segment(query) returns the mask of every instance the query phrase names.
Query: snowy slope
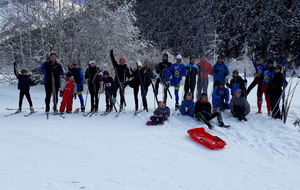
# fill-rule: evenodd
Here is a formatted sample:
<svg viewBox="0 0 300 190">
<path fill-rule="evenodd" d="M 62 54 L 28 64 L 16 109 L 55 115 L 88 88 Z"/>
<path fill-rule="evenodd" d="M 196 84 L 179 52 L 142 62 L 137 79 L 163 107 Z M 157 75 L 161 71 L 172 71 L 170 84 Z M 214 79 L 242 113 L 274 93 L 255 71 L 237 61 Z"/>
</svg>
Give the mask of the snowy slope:
<svg viewBox="0 0 300 190">
<path fill-rule="evenodd" d="M 247 122 L 240 122 L 230 116 L 228 112 L 223 113 L 225 123 L 233 127 L 229 130 L 216 127 L 211 131 L 202 123 L 186 116 L 172 116 L 163 126 L 146 126 L 145 123 L 151 115 L 154 108 L 152 90 L 150 86 L 148 97 L 150 111 L 133 116 L 133 96 L 131 87 L 126 89 L 127 104 L 126 113 L 122 113 L 115 119 L 115 112 L 105 116 L 82 117 L 81 113 L 77 115 L 66 115 L 65 119 L 58 116 L 52 116 L 47 120 L 43 109 L 37 109 L 39 112 L 27 118 L 20 114 L 8 117 L 3 116 L 12 112 L 4 109 L 8 107 L 16 109 L 18 101 L 18 90 L 15 86 L 0 86 L 0 96 L 1 100 L 0 111 L 1 120 L 0 135 L 0 188 L 8 190 L 26 190 L 31 189 L 48 190 L 72 190 L 76 189 L 97 190 L 101 189 L 110 190 L 144 190 L 149 189 L 158 190 L 168 190 L 221 189 L 230 190 L 234 189 L 295 190 L 299 188 L 300 150 L 299 127 L 292 126 L 296 114 L 299 118 L 300 102 L 296 96 L 293 102 L 287 124 L 284 125 L 281 121 L 267 118 L 265 104 L 263 104 L 263 115 L 256 115 L 256 88 L 250 93 L 249 100 L 252 109 Z M 204 127 L 211 133 L 218 136 L 227 142 L 227 146 L 220 150 L 210 150 L 194 142 L 188 135 L 186 131 L 198 127 Z M 43 86 L 35 86 L 31 90 L 34 106 L 38 108 L 44 107 L 44 91 Z M 100 113 L 105 109 L 103 93 L 100 96 Z M 174 100 L 169 100 L 168 106 L 174 110 Z M 79 100 L 75 100 L 74 108 L 79 107 Z M 27 99 L 24 99 L 23 106 L 28 107 Z M 295 95 L 300 93 L 299 86 Z M 212 122 L 216 125 L 216 119 Z"/>
</svg>

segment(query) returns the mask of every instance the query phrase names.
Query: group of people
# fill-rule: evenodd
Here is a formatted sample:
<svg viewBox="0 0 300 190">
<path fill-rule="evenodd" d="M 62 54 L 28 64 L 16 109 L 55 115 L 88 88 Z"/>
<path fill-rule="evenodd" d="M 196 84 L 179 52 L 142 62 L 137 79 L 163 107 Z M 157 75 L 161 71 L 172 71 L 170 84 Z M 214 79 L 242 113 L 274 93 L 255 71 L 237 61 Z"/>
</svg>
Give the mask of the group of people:
<svg viewBox="0 0 300 190">
<path fill-rule="evenodd" d="M 62 67 L 57 61 L 57 54 L 51 53 L 48 61 L 44 62 L 41 67 L 41 71 L 44 75 L 46 113 L 50 111 L 51 96 L 53 100 L 53 111 L 63 113 L 72 113 L 72 108 L 73 98 L 79 97 L 82 112 L 85 112 L 85 103 L 82 94 L 84 88 L 85 80 L 88 87 L 88 93 L 90 94 L 91 112 L 98 112 L 100 83 L 103 82 L 103 86 L 105 93 L 106 111 L 109 112 L 115 108 L 117 112 L 116 103 L 118 103 L 120 113 L 126 105 L 124 90 L 127 86 L 132 87 L 134 93 L 135 111 L 138 111 L 139 103 L 138 94 L 141 89 L 141 94 L 143 109 L 148 111 L 147 96 L 149 86 L 152 85 L 153 91 L 156 97 L 158 110 L 164 110 L 164 114 L 156 114 L 152 117 L 153 123 L 161 123 L 169 117 L 170 113 L 165 110 L 171 110 L 166 106 L 168 94 L 171 98 L 172 96 L 168 86 L 174 86 L 175 104 L 175 110 L 179 109 L 181 114 L 195 117 L 207 124 L 210 129 L 212 126 L 208 121 L 217 116 L 220 127 L 227 127 L 222 120 L 221 112 L 228 109 L 237 119 L 247 121 L 246 115 L 250 112 L 250 107 L 246 97 L 257 84 L 257 99 L 258 113 L 261 113 L 262 97 L 264 93 L 267 104 L 268 114 L 275 118 L 280 118 L 279 102 L 282 91 L 286 83 L 284 76 L 281 72 L 283 67 L 287 65 L 292 58 L 291 56 L 283 63 L 274 67 L 274 60 L 268 59 L 266 65 L 261 57 L 256 63 L 253 53 L 252 61 L 256 72 L 254 80 L 247 89 L 246 84 L 247 80 L 242 78 L 237 70 L 232 71 L 232 79 L 227 83 L 227 78 L 230 73 L 228 66 L 224 62 L 222 56 L 218 56 L 216 64 L 213 65 L 207 61 L 205 55 L 200 56 L 200 62 L 196 64 L 196 58 L 191 56 L 187 65 L 183 64 L 181 55 L 176 55 L 176 62 L 172 64 L 168 59 L 168 54 L 163 54 L 162 61 L 155 68 L 157 76 L 155 84 L 151 83 L 156 76 L 154 72 L 147 61 L 143 63 L 138 62 L 135 70 L 127 66 L 125 58 L 120 58 L 118 64 L 111 49 L 110 55 L 116 76 L 112 78 L 107 70 L 103 70 L 96 66 L 96 60 L 91 60 L 88 67 L 84 73 L 77 62 L 73 62 L 66 73 L 66 77 L 61 84 L 60 77 L 65 74 Z M 22 69 L 21 74 L 17 72 L 15 64 L 14 70 L 19 82 L 20 95 L 18 112 L 22 112 L 22 104 L 23 96 L 26 96 L 30 105 L 31 111 L 33 111 L 32 102 L 30 98 L 29 89 L 30 85 L 34 85 L 34 81 L 31 81 L 27 71 Z M 213 75 L 212 106 L 208 99 L 207 95 L 208 93 L 209 75 Z M 179 104 L 179 94 L 180 82 L 185 76 L 184 89 L 184 100 Z M 158 102 L 157 97 L 159 89 L 162 85 L 163 101 Z M 62 99 L 59 109 L 57 111 L 58 94 Z M 117 102 L 117 95 L 119 91 L 121 101 Z M 196 90 L 196 104 L 194 101 L 194 96 Z M 159 115 L 163 115 L 163 118 L 159 118 Z"/>
</svg>

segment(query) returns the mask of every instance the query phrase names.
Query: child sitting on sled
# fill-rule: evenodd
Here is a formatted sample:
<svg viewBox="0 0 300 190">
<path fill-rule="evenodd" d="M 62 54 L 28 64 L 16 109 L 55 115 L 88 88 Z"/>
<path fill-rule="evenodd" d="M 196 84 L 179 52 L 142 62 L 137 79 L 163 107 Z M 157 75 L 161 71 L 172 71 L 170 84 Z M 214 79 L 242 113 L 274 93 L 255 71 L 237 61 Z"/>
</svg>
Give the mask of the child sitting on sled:
<svg viewBox="0 0 300 190">
<path fill-rule="evenodd" d="M 66 107 L 66 112 L 70 114 L 72 113 L 72 110 L 73 94 L 75 99 L 76 99 L 76 95 L 77 91 L 76 82 L 75 82 L 73 74 L 70 72 L 69 71 L 66 75 L 67 78 L 64 80 L 61 86 L 60 91 L 60 97 L 62 97 L 62 99 L 59 111 L 62 115 L 64 112 Z"/>
<path fill-rule="evenodd" d="M 170 115 L 170 110 L 168 106 L 167 108 L 164 102 L 160 101 L 158 103 L 158 107 L 154 112 L 153 111 L 154 115 L 150 117 L 150 120 L 152 121 L 149 121 L 145 124 L 150 125 L 164 124 L 164 121 L 166 121 Z"/>
</svg>

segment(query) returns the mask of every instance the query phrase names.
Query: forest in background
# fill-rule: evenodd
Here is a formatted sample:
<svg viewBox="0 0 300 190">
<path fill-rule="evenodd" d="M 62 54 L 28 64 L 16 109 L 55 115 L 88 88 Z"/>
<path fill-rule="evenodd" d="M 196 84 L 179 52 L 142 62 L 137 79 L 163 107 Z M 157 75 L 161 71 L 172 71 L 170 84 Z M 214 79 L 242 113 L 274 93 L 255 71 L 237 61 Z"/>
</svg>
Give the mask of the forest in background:
<svg viewBox="0 0 300 190">
<path fill-rule="evenodd" d="M 116 58 L 125 57 L 129 65 L 134 67 L 138 60 L 156 63 L 160 61 L 162 53 L 169 52 L 171 62 L 176 54 L 183 54 L 187 63 L 189 55 L 198 56 L 205 53 L 213 64 L 217 55 L 223 55 L 230 67 L 245 67 L 252 68 L 249 59 L 254 48 L 258 57 L 272 58 L 279 64 L 291 53 L 296 56 L 290 67 L 295 68 L 299 63 L 298 53 L 300 48 L 300 2 L 291 0 L 274 0 L 266 1 L 254 0 L 250 2 L 245 0 L 222 1 L 218 0 L 188 0 L 183 3 L 179 0 L 153 1 L 133 0 L 18 0 L 7 1 L 2 0 L 0 4 L 1 8 L 0 13 L 1 27 L 0 40 L 0 54 L 2 58 L 0 68 L 1 73 L 11 72 L 11 67 L 14 60 L 18 63 L 19 67 L 31 69 L 38 68 L 51 52 L 56 52 L 59 56 L 59 60 L 65 68 L 73 61 L 79 62 L 84 69 L 90 59 L 95 59 L 100 67 L 104 67 L 108 70 L 112 69 L 108 55 L 110 48 L 115 50 Z"/>
</svg>

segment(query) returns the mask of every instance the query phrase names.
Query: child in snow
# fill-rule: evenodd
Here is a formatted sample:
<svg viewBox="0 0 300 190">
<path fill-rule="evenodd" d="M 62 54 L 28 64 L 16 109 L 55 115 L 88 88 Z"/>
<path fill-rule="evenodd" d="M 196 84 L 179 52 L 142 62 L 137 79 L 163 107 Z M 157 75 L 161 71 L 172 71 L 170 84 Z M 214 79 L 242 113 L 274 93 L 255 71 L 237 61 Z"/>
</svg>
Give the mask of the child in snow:
<svg viewBox="0 0 300 190">
<path fill-rule="evenodd" d="M 14 72 L 16 76 L 18 79 L 18 89 L 20 90 L 19 97 L 19 107 L 17 111 L 15 112 L 20 113 L 22 110 L 22 104 L 24 95 L 25 95 L 28 101 L 30 108 L 30 112 L 33 113 L 34 111 L 32 102 L 29 90 L 30 90 L 30 86 L 31 86 L 35 85 L 33 81 L 30 78 L 31 75 L 29 75 L 27 70 L 23 69 L 22 68 L 21 73 L 20 75 L 17 71 L 17 66 L 15 62 L 14 64 Z"/>
<path fill-rule="evenodd" d="M 186 94 L 186 98 L 184 99 L 179 107 L 179 112 L 180 110 L 181 115 L 188 115 L 192 117 L 194 117 L 194 110 L 195 110 L 193 98 L 193 94 L 191 92 L 187 92 Z"/>
<path fill-rule="evenodd" d="M 214 126 L 210 124 L 209 120 L 214 119 L 212 118 L 217 117 L 218 123 L 219 121 L 219 126 L 222 127 L 226 128 L 230 127 L 229 125 L 225 125 L 222 119 L 222 116 L 220 111 L 216 111 L 212 113 L 211 112 L 211 105 L 207 97 L 207 93 L 201 93 L 199 100 L 196 102 L 195 107 L 195 117 L 206 124 L 209 128 L 210 129 L 214 128 L 212 127 Z"/>
<path fill-rule="evenodd" d="M 106 103 L 106 112 L 114 110 L 112 109 L 114 104 L 112 97 L 113 97 L 114 83 L 113 78 L 109 76 L 109 72 L 108 71 L 104 71 L 103 74 L 103 78 L 102 78 L 105 89 L 105 91 L 106 99 L 105 97 Z"/>
<path fill-rule="evenodd" d="M 62 101 L 59 110 L 62 115 L 64 112 L 66 107 L 66 112 L 70 114 L 72 113 L 72 108 L 73 94 L 75 99 L 76 99 L 76 95 L 77 91 L 76 82 L 75 82 L 73 74 L 70 72 L 69 71 L 66 75 L 67 78 L 64 80 L 59 90 L 60 90 L 60 97 L 62 97 Z"/>
<path fill-rule="evenodd" d="M 232 98 L 230 102 L 230 110 L 233 115 L 233 117 L 237 117 L 240 121 L 242 120 L 247 121 L 247 118 L 245 116 L 249 114 L 250 110 L 250 106 L 246 98 L 242 97 L 241 98 L 242 91 L 239 89 L 238 88 L 235 92 L 235 96 L 233 97 Z"/>
<path fill-rule="evenodd" d="M 218 111 L 216 110 L 224 111 L 225 109 L 229 109 L 229 92 L 228 88 L 225 88 L 225 83 L 222 81 L 220 81 L 218 86 L 214 87 L 213 93 L 212 96 L 213 111 Z"/>
<path fill-rule="evenodd" d="M 170 115 L 170 111 L 169 107 L 165 107 L 167 106 L 161 101 L 159 101 L 158 103 L 158 107 L 154 112 L 153 111 L 154 115 L 150 117 L 150 120 L 152 121 L 149 121 L 145 124 L 150 125 L 164 124 L 164 121 L 166 121 Z"/>
</svg>

